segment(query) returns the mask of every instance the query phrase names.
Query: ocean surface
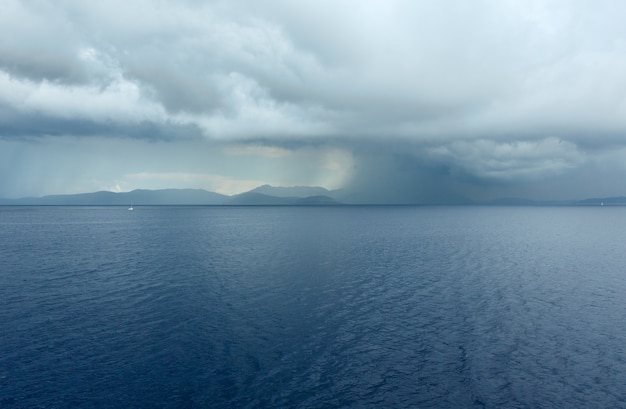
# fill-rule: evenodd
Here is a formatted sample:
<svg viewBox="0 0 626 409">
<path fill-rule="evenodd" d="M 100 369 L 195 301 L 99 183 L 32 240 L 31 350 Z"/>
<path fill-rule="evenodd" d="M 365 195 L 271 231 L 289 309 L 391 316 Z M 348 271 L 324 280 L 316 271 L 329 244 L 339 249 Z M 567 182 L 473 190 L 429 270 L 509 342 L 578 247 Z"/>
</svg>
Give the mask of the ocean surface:
<svg viewBox="0 0 626 409">
<path fill-rule="evenodd" d="M 626 408 L 626 207 L 137 207 L 132 212 L 120 207 L 0 207 L 0 408 Z"/>
</svg>

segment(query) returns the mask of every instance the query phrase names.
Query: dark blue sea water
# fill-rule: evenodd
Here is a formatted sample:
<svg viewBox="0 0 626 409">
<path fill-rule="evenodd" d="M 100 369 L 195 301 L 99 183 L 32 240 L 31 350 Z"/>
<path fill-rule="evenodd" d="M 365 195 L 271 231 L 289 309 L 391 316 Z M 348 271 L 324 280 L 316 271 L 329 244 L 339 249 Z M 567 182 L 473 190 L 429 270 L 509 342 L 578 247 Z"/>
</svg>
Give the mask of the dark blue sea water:
<svg viewBox="0 0 626 409">
<path fill-rule="evenodd" d="M 0 207 L 0 408 L 364 408 L 375 407 L 414 408 L 607 408 L 626 407 L 626 207 L 138 207 L 132 212 L 117 207 Z"/>
</svg>

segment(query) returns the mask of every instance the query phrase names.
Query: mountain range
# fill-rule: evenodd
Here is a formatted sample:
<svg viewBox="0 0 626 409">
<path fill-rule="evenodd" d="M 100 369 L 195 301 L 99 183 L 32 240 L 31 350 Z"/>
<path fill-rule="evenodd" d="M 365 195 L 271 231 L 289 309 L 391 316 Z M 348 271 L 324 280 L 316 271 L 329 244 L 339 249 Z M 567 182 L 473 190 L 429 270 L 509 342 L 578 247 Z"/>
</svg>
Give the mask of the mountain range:
<svg viewBox="0 0 626 409">
<path fill-rule="evenodd" d="M 287 188 L 264 185 L 247 192 L 230 196 L 199 189 L 171 189 L 151 190 L 139 189 L 128 192 L 118 192 L 102 191 L 90 193 L 59 195 L 51 195 L 40 197 L 30 197 L 14 199 L 0 199 L 0 205 L 53 205 L 108 206 L 147 205 L 334 205 L 342 204 L 329 195 L 330 191 L 320 187 L 299 187 Z"/>
<path fill-rule="evenodd" d="M 30 197 L 15 199 L 0 199 L 0 205 L 48 205 L 91 206 L 166 205 L 237 205 L 241 206 L 252 205 L 323 205 L 364 204 L 353 198 L 345 192 L 338 190 L 330 191 L 321 187 L 296 186 L 292 187 L 276 187 L 268 185 L 264 185 L 243 193 L 230 196 L 199 189 L 171 189 L 151 190 L 139 189 L 128 192 L 118 192 L 102 191 L 90 193 L 59 195 L 52 195 L 40 197 Z M 536 201 L 520 198 L 504 198 L 482 202 L 465 201 L 457 204 L 492 205 L 507 206 L 548 206 L 552 205 L 589 206 L 608 205 L 606 206 L 626 205 L 626 197 L 591 198 L 571 201 Z"/>
</svg>

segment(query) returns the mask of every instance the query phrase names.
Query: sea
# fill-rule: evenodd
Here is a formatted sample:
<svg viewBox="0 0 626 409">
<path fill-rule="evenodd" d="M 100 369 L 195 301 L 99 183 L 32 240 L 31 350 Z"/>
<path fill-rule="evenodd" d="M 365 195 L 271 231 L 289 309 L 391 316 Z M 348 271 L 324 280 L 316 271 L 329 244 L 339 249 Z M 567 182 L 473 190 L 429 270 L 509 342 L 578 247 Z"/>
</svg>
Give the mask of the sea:
<svg viewBox="0 0 626 409">
<path fill-rule="evenodd" d="M 626 207 L 366 206 L 281 207 L 135 206 L 134 212 L 122 207 L 23 207 L 0 207 L 0 407 L 8 409 L 71 408 L 626 408 Z"/>
</svg>

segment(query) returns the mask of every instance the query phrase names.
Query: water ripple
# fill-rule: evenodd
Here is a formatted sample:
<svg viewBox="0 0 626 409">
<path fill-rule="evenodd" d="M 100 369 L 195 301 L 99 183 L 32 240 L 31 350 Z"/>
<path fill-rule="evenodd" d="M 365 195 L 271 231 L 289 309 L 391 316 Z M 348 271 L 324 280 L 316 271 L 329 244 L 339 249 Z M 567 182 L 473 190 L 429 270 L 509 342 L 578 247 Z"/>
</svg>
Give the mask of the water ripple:
<svg viewBox="0 0 626 409">
<path fill-rule="evenodd" d="M 106 408 L 297 407 L 448 407 L 452 408 L 621 407 L 626 404 L 626 356 L 622 341 L 626 335 L 623 267 L 626 257 L 614 244 L 624 241 L 626 218 L 622 208 L 435 208 L 427 207 L 231 208 L 152 208 L 128 212 L 115 208 L 30 208 L 29 212 L 0 208 L 0 382 L 0 406 L 10 408 Z"/>
</svg>

